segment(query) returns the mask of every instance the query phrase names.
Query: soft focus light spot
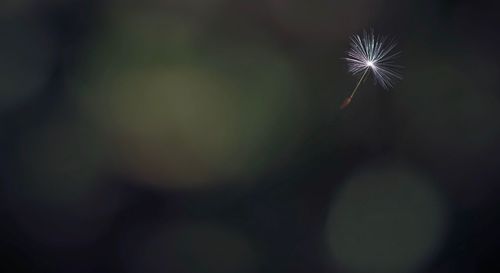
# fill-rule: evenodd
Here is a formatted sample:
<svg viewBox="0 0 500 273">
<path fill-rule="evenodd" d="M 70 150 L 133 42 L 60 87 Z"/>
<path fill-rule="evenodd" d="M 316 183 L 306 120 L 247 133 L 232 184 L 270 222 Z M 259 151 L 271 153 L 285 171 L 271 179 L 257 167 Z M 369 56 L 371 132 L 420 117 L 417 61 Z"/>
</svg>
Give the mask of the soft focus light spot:
<svg viewBox="0 0 500 273">
<path fill-rule="evenodd" d="M 290 62 L 280 52 L 269 47 L 220 42 L 215 46 L 211 43 L 202 50 L 195 50 L 191 29 L 173 24 L 169 31 L 183 36 L 182 43 L 171 37 L 162 24 L 146 21 L 131 30 L 127 28 L 114 31 L 97 42 L 82 70 L 86 78 L 73 79 L 79 105 L 83 115 L 87 117 L 111 138 L 113 164 L 117 173 L 131 177 L 135 180 L 172 189 L 196 189 L 228 183 L 241 185 L 270 169 L 286 163 L 286 158 L 298 142 L 304 123 L 304 102 L 297 76 Z M 116 47 L 116 51 L 107 50 Z"/>
<path fill-rule="evenodd" d="M 416 271 L 427 264 L 434 256 L 442 244 L 447 216 L 444 200 L 426 177 L 407 169 L 379 167 L 375 168 L 361 169 L 351 178 L 346 183 L 333 198 L 326 231 L 327 240 L 335 266 L 354 272 L 378 272 L 383 273 Z"/>
<path fill-rule="evenodd" d="M 258 272 L 259 265 L 258 252 L 248 239 L 238 231 L 227 228 L 209 224 L 181 225 L 177 224 L 173 226 L 164 226 L 160 229 L 148 230 L 139 230 L 135 235 L 131 233 L 124 239 L 125 243 L 121 248 L 123 262 L 128 272 L 132 273 L 149 272 L 154 273 L 159 272 L 223 273 L 231 273 L 235 272 L 246 273 Z"/>
<path fill-rule="evenodd" d="M 368 61 L 366 62 L 367 66 L 372 67 L 374 66 L 374 63 L 372 61 Z"/>
</svg>

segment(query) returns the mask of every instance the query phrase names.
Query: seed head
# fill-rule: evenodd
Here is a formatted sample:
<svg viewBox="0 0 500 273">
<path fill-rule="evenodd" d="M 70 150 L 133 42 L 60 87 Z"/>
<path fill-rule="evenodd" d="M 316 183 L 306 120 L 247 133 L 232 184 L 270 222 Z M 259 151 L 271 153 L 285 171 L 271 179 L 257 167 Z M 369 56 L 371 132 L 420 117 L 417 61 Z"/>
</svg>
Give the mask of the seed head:
<svg viewBox="0 0 500 273">
<path fill-rule="evenodd" d="M 369 32 L 365 31 L 360 35 L 353 35 L 351 39 L 350 49 L 347 52 L 348 57 L 344 59 L 347 59 L 349 72 L 355 75 L 365 72 L 367 69 L 371 71 L 376 82 L 385 89 L 388 89 L 394 85 L 395 81 L 402 78 L 401 74 L 399 71 L 402 67 L 394 63 L 394 59 L 401 53 L 398 51 L 394 51 L 396 44 L 394 41 L 388 41 L 387 38 L 375 35 L 373 31 Z"/>
</svg>

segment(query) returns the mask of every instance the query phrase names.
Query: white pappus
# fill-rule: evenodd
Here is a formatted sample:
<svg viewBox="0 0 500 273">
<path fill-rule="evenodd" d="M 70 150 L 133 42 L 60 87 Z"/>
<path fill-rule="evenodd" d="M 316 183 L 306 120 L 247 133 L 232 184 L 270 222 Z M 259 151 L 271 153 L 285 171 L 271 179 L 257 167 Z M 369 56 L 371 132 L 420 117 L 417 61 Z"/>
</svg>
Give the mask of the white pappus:
<svg viewBox="0 0 500 273">
<path fill-rule="evenodd" d="M 371 70 L 374 79 L 382 88 L 387 89 L 391 88 L 396 80 L 401 79 L 402 75 L 399 71 L 402 67 L 394 63 L 394 59 L 401 53 L 395 50 L 396 44 L 393 39 L 389 41 L 387 38 L 375 35 L 373 31 L 369 32 L 365 31 L 360 35 L 353 35 L 351 38 L 350 48 L 347 52 L 348 57 L 344 58 L 347 62 L 348 66 L 348 71 L 354 75 L 363 74 L 350 96 L 345 99 L 341 106 L 342 109 L 348 106 L 360 85 L 367 75 Z"/>
</svg>

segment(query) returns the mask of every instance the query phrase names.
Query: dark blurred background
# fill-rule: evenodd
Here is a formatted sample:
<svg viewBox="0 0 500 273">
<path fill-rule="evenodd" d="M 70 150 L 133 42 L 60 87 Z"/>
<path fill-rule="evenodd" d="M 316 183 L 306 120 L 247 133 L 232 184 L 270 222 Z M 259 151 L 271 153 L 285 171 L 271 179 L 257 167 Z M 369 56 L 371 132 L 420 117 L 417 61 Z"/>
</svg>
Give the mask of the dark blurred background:
<svg viewBox="0 0 500 273">
<path fill-rule="evenodd" d="M 152 0 L 2 0 L 0 4 L 0 272 L 146 273 L 167 272 L 191 273 L 324 272 L 354 273 L 459 272 L 500 272 L 497 256 L 500 245 L 500 140 L 499 15 L 494 1 L 434 0 Z M 366 81 L 348 109 L 339 112 L 339 105 L 356 84 L 343 61 L 351 35 L 368 28 L 398 40 L 404 79 L 388 92 Z"/>
</svg>

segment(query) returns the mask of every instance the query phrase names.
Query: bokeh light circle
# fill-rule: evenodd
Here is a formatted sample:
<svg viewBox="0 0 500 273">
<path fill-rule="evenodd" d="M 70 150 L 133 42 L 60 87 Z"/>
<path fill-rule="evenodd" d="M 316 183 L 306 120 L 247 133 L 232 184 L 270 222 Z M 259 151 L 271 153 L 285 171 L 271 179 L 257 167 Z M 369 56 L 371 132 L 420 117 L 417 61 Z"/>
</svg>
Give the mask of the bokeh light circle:
<svg viewBox="0 0 500 273">
<path fill-rule="evenodd" d="M 378 166 L 361 169 L 344 183 L 345 184 L 333 198 L 326 228 L 327 243 L 335 266 L 353 272 L 413 272 L 425 266 L 432 259 L 439 249 L 444 239 L 447 221 L 447 209 L 443 198 L 428 178 L 410 169 L 393 166 Z"/>
<path fill-rule="evenodd" d="M 166 31 L 163 24 L 140 19 L 134 28 L 116 26 L 110 27 L 110 34 L 97 39 L 79 75 L 71 80 L 80 112 L 109 136 L 112 162 L 115 171 L 136 181 L 141 181 L 171 189 L 197 189 L 237 181 L 241 185 L 271 169 L 285 164 L 290 153 L 298 143 L 304 123 L 306 105 L 297 74 L 288 58 L 272 46 L 209 40 L 204 48 L 196 45 L 194 30 L 185 26 L 177 26 L 174 22 Z M 184 38 L 176 40 L 179 35 Z"/>
</svg>

